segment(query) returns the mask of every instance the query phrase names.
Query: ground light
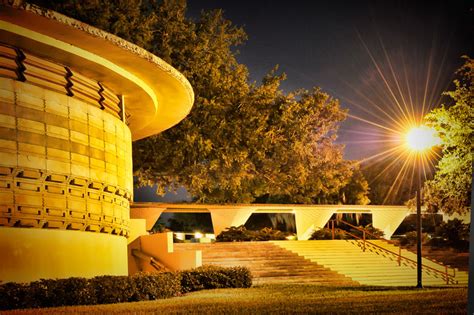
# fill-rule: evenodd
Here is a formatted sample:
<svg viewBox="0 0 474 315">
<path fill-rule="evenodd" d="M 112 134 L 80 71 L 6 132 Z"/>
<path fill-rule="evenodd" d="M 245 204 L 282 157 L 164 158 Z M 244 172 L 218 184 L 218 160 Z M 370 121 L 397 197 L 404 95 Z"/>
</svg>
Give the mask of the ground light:
<svg viewBox="0 0 474 315">
<path fill-rule="evenodd" d="M 406 135 L 406 143 L 409 149 L 416 154 L 415 161 L 415 167 L 417 170 L 417 187 L 416 198 L 417 220 L 416 219 L 417 230 L 417 288 L 422 288 L 422 248 L 421 239 L 422 235 L 421 222 L 421 179 L 422 155 L 432 148 L 434 146 L 441 144 L 441 140 L 437 135 L 436 131 L 426 126 L 421 125 L 417 127 L 410 129 Z"/>
</svg>

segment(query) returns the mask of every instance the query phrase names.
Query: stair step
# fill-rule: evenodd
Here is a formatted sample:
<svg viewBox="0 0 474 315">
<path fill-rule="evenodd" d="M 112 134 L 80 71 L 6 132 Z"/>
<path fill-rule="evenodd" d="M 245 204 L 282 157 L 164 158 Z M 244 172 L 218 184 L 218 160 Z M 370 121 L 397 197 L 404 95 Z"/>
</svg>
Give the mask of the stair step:
<svg viewBox="0 0 474 315">
<path fill-rule="evenodd" d="M 362 251 L 362 242 L 338 240 L 336 241 L 303 241 L 289 242 L 273 241 L 274 244 L 300 255 L 312 261 L 352 278 L 354 280 L 367 285 L 373 284 L 378 285 L 413 285 L 416 280 L 416 272 L 415 265 L 402 259 L 401 266 L 399 266 L 397 256 L 399 248 L 392 244 L 379 240 L 371 240 L 370 242 L 395 253 L 395 255 L 377 250 L 376 247 L 367 243 L 366 252 Z M 445 285 L 442 274 L 436 273 L 425 268 L 423 275 L 423 282 L 427 284 Z M 441 266 L 430 260 L 423 259 L 423 264 L 444 273 L 444 266 Z M 456 280 L 460 283 L 466 283 L 467 273 L 463 273 L 456 270 Z M 416 254 L 402 250 L 401 255 L 416 261 Z"/>
<path fill-rule="evenodd" d="M 175 250 L 202 250 L 203 264 L 213 264 L 223 266 L 245 266 L 250 269 L 254 277 L 254 284 L 265 283 L 288 282 L 308 283 L 335 284 L 357 284 L 349 278 L 325 267 L 312 262 L 305 258 L 269 242 L 261 242 L 239 243 L 235 243 L 191 244 L 175 244 Z"/>
</svg>

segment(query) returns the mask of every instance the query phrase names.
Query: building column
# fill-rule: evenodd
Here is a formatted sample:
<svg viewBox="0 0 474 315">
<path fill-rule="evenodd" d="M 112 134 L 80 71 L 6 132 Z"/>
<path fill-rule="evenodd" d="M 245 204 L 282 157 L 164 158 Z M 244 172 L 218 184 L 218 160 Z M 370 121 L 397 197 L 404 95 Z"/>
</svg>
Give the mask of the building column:
<svg viewBox="0 0 474 315">
<path fill-rule="evenodd" d="M 255 210 L 253 207 L 237 208 L 232 207 L 231 209 L 225 208 L 209 209 L 211 216 L 213 227 L 214 234 L 217 236 L 223 231 L 227 228 L 233 226 L 238 227 L 236 226 L 244 225 L 250 216 Z"/>
<path fill-rule="evenodd" d="M 148 208 L 131 208 L 130 218 L 135 219 L 145 219 L 146 221 L 146 230 L 149 231 L 151 230 L 161 215 L 162 213 L 166 208 L 150 207 L 146 207 Z"/>
<path fill-rule="evenodd" d="M 294 209 L 298 240 L 308 240 L 313 232 L 314 231 L 324 227 L 334 212 L 334 209 L 307 208 Z"/>
<path fill-rule="evenodd" d="M 400 225 L 406 216 L 410 214 L 408 207 L 401 209 L 398 207 L 391 209 L 378 209 L 372 212 L 372 222 L 373 227 L 377 228 L 383 231 L 385 239 L 390 239 L 394 232 Z"/>
</svg>

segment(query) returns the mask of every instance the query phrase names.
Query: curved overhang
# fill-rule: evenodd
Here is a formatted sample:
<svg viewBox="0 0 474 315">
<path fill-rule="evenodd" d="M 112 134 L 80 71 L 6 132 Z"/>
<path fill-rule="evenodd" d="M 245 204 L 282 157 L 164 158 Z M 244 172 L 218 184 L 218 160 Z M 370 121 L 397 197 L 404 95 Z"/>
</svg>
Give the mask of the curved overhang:
<svg viewBox="0 0 474 315">
<path fill-rule="evenodd" d="M 68 67 L 90 78 L 104 83 L 108 88 L 124 96 L 126 112 L 130 114 L 128 121 L 133 140 L 138 140 L 161 132 L 177 124 L 190 112 L 194 99 L 194 95 L 191 85 L 183 75 L 171 66 L 156 56 L 141 48 L 116 36 L 56 12 L 16 0 L 13 5 L 0 2 L 0 42 L 6 43 Z"/>
</svg>

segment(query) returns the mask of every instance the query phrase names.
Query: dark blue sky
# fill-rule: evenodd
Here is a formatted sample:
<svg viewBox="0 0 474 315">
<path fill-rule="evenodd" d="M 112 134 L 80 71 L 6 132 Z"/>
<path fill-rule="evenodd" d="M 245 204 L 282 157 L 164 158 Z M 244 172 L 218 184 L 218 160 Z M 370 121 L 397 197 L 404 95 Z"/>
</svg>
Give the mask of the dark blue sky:
<svg viewBox="0 0 474 315">
<path fill-rule="evenodd" d="M 348 108 L 351 114 L 377 123 L 394 125 L 388 117 L 402 117 L 397 104 L 413 105 L 419 116 L 425 98 L 424 113 L 430 107 L 439 105 L 439 96 L 452 80 L 454 71 L 462 64 L 461 55 L 472 55 L 473 1 L 467 1 L 319 1 L 268 1 L 262 0 L 244 1 L 188 0 L 188 14 L 198 18 L 200 10 L 223 9 L 226 17 L 236 25 L 243 26 L 248 36 L 247 43 L 237 48 L 240 52 L 238 60 L 248 66 L 252 80 L 258 81 L 277 64 L 289 76 L 283 85 L 284 91 L 318 86 L 341 101 L 343 107 Z M 379 139 L 378 135 L 382 130 L 367 123 L 350 118 L 342 126 L 338 142 L 346 144 L 346 158 L 363 158 L 378 151 L 380 147 L 367 142 Z M 370 53 L 388 82 L 386 86 L 378 72 Z M 398 93 L 397 81 L 401 89 Z M 396 78 L 392 74 L 390 65 Z"/>
</svg>

